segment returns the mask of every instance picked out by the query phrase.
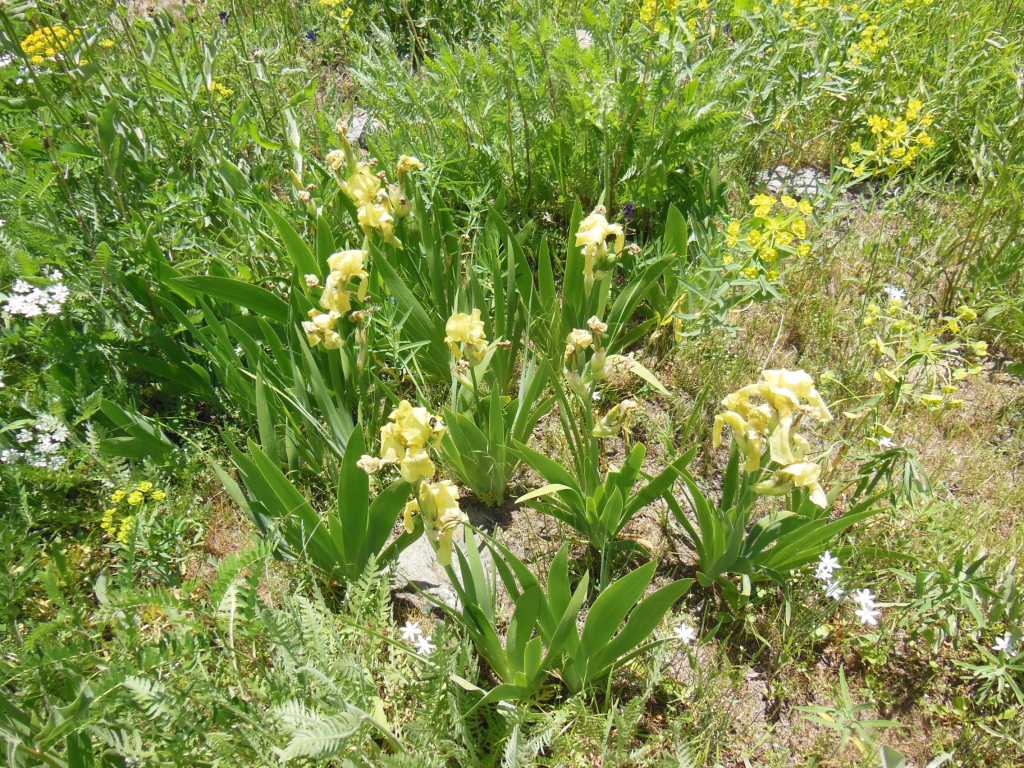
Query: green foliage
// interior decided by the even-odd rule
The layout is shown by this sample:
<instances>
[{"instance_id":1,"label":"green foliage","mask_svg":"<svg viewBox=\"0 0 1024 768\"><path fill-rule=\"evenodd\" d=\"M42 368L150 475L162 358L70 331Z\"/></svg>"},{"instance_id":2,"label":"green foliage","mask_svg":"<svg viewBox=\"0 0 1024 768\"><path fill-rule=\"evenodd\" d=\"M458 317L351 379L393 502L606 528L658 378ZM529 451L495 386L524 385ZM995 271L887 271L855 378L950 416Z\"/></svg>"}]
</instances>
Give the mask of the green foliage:
<instances>
[{"instance_id":1,"label":"green foliage","mask_svg":"<svg viewBox=\"0 0 1024 768\"><path fill-rule=\"evenodd\" d=\"M613 2L599 14L586 11L580 20L594 41L592 48L579 45L573 30L560 24L553 8L534 2L521 3L487 43L444 45L417 72L395 55L395 45L381 45L361 58L356 71L373 112L389 129L373 143L443 163L446 176L467 202L499 194L518 210L543 211L567 218L577 197L591 208L602 200L611 211L630 200L655 221L663 215L666 200L699 197L705 154L723 134L728 116L715 77L680 36L656 37L633 22L631 3Z\"/></svg>"},{"instance_id":2,"label":"green foliage","mask_svg":"<svg viewBox=\"0 0 1024 768\"><path fill-rule=\"evenodd\" d=\"M1021 297L1021 13L993 0L867 0L857 3L614 0L595 10L573 2L275 1L259 5L11 2L0 9L0 227L0 729L11 766L231 765L763 765L839 761L829 730L883 764L1019 765L1024 681L1021 650L1019 437L1024 308ZM713 402L760 370L781 367L814 372L837 416L814 447L800 448L801 487L788 459L743 472L736 451L721 475L705 439ZM428 521L455 539L457 605L439 618L391 591L398 556ZM362 468L401 466L375 439L403 399L444 415L444 431L431 417L430 473L413 485L369 478ZM842 584L870 585L879 602L862 631L848 603L812 597L805 571L827 549L842 557ZM813 198L815 226L806 240L790 217L751 215L745 201L763 192ZM320 319L334 254L363 251L336 318ZM136 488L141 477L167 491L166 501L113 508L110 490ZM16 309L31 289L63 284L68 297L34 313ZM361 200L348 183L361 162L370 187L399 163L397 178ZM823 182L811 195L767 173L781 164ZM449 320L476 312L484 334L466 347ZM870 308L884 285L908 291L900 312ZM751 232L790 227L781 243L784 265ZM423 494L422 483L450 478L473 494L460 509L457 490ZM480 551L468 517L500 520ZM930 734L928 745L882 719L892 712ZM675 642L664 642L663 622L685 596ZM753 410L739 443L769 437ZM813 715L794 739L786 710ZM689 553L663 528L666 504ZM878 495L887 495L895 514L875 516Z\"/></svg>"},{"instance_id":3,"label":"green foliage","mask_svg":"<svg viewBox=\"0 0 1024 768\"><path fill-rule=\"evenodd\" d=\"M812 502L805 491L795 488L790 495L790 509L755 518L755 505L758 495L754 487L761 478L761 472L742 472L738 450L733 449L724 477L721 496L717 504L708 499L691 473L682 470L687 492L684 498L694 517L693 522L678 501L669 497L670 510L684 532L686 543L698 558L697 580L703 587L717 586L728 603L736 607L742 596L749 596L752 583L768 580L784 584L790 572L815 560L846 530L876 514L875 497L862 500L837 519L830 519L827 512ZM729 576L741 576L740 588L730 580Z\"/></svg>"},{"instance_id":4,"label":"green foliage","mask_svg":"<svg viewBox=\"0 0 1024 768\"><path fill-rule=\"evenodd\" d=\"M580 532L594 549L602 553L602 560L606 550L614 547L622 530L641 509L665 496L682 474L693 457L694 449L676 459L660 473L637 486L646 454L646 446L639 444L632 447L621 469L609 471L600 484L593 488L584 488L570 471L543 454L524 445L519 446L518 450L523 459L548 483L518 498L517 503L530 502L531 506L560 520ZM606 582L602 573L601 586Z\"/></svg>"},{"instance_id":5,"label":"green foliage","mask_svg":"<svg viewBox=\"0 0 1024 768\"><path fill-rule=\"evenodd\" d=\"M497 594L494 575L487 574L473 535L469 533L465 553L459 551L459 573L450 572L461 603L461 612L448 608L446 612L461 619L478 650L502 682L486 694L479 703L506 699L531 700L552 675L558 678L573 692L591 688L604 680L610 672L649 648L646 642L671 607L689 588L693 580L677 580L644 597L657 565L651 561L606 586L588 606L587 617L580 631L577 618L587 602L589 575L585 573L573 589L570 581L568 551L564 545L552 562L547 585L543 585L529 569L505 547L489 539L485 542L492 556L495 571L514 606L504 645L496 625Z\"/></svg>"},{"instance_id":6,"label":"green foliage","mask_svg":"<svg viewBox=\"0 0 1024 768\"><path fill-rule=\"evenodd\" d=\"M369 477L356 464L363 451L362 437L354 432L345 451L339 474L336 510L323 516L317 512L261 448L250 440L247 455L231 444L231 453L241 480L241 487L223 468L217 467L217 474L235 502L251 516L262 531L288 555L305 557L329 578L345 583L361 575L372 559L385 565L420 535L420 527L388 544L388 537L411 494L409 485L399 480L386 488L371 502L369 495Z\"/></svg>"}]
</instances>

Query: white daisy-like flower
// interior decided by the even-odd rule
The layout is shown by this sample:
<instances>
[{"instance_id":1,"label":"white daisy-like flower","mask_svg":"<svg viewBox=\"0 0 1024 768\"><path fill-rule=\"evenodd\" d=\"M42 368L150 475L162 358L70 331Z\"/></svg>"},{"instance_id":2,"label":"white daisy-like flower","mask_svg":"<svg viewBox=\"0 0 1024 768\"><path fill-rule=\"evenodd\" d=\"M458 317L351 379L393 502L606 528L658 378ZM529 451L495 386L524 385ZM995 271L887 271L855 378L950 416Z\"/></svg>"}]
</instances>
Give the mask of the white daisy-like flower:
<instances>
[{"instance_id":1,"label":"white daisy-like flower","mask_svg":"<svg viewBox=\"0 0 1024 768\"><path fill-rule=\"evenodd\" d=\"M895 441L888 437L883 437L878 440L878 444L880 448L886 449L890 449L895 447L896 445Z\"/></svg>"},{"instance_id":2,"label":"white daisy-like flower","mask_svg":"<svg viewBox=\"0 0 1024 768\"><path fill-rule=\"evenodd\" d=\"M872 609L876 607L875 596L871 590L867 589L861 589L851 593L851 598L859 607L864 608Z\"/></svg>"},{"instance_id":3,"label":"white daisy-like flower","mask_svg":"<svg viewBox=\"0 0 1024 768\"><path fill-rule=\"evenodd\" d=\"M425 636L420 636L418 640L415 643L416 652L422 655L429 655L436 651L436 645L432 643L431 639Z\"/></svg>"},{"instance_id":4,"label":"white daisy-like flower","mask_svg":"<svg viewBox=\"0 0 1024 768\"><path fill-rule=\"evenodd\" d=\"M696 629L686 622L681 622L676 627L674 631L674 635L677 640L686 645L691 645L697 640L697 633Z\"/></svg>"},{"instance_id":5,"label":"white daisy-like flower","mask_svg":"<svg viewBox=\"0 0 1024 768\"><path fill-rule=\"evenodd\" d=\"M837 601L841 600L845 593L845 590L835 581L828 581L825 586L825 596Z\"/></svg>"},{"instance_id":6,"label":"white daisy-like flower","mask_svg":"<svg viewBox=\"0 0 1024 768\"><path fill-rule=\"evenodd\" d=\"M862 606L856 610L856 614L859 620L864 624L868 626L877 626L880 615L880 611L876 607Z\"/></svg>"},{"instance_id":7,"label":"white daisy-like flower","mask_svg":"<svg viewBox=\"0 0 1024 768\"><path fill-rule=\"evenodd\" d=\"M830 551L826 551L820 556L815 573L815 578L822 581L829 582L833 581L835 571L841 568L840 562L832 555Z\"/></svg>"},{"instance_id":8,"label":"white daisy-like flower","mask_svg":"<svg viewBox=\"0 0 1024 768\"><path fill-rule=\"evenodd\" d=\"M897 301L902 301L906 296L906 292L905 290L893 285L887 285L884 289L885 294L892 300Z\"/></svg>"},{"instance_id":9,"label":"white daisy-like flower","mask_svg":"<svg viewBox=\"0 0 1024 768\"><path fill-rule=\"evenodd\" d=\"M399 632L404 641L411 644L416 644L423 636L422 630L418 622L408 621Z\"/></svg>"},{"instance_id":10,"label":"white daisy-like flower","mask_svg":"<svg viewBox=\"0 0 1024 768\"><path fill-rule=\"evenodd\" d=\"M998 652L1004 652L1009 654L1013 654L1013 639L1011 633L1007 632L1002 636L996 639L996 641L992 647L992 650Z\"/></svg>"}]
</instances>

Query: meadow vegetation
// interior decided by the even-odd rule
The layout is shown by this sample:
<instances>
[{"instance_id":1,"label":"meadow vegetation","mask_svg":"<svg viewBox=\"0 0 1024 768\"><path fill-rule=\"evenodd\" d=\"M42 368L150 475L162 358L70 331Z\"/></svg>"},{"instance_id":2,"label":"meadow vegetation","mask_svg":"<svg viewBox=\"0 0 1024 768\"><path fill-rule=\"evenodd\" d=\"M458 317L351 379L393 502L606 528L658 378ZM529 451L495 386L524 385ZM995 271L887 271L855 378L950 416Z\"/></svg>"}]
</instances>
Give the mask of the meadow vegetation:
<instances>
[{"instance_id":1,"label":"meadow vegetation","mask_svg":"<svg viewBox=\"0 0 1024 768\"><path fill-rule=\"evenodd\" d=\"M9 0L0 4L0 724L7 766L70 768L141 766L1018 766L1024 763L1024 465L1024 13L1005 0L492 0L333 0L60 2Z\"/></svg>"}]
</instances>

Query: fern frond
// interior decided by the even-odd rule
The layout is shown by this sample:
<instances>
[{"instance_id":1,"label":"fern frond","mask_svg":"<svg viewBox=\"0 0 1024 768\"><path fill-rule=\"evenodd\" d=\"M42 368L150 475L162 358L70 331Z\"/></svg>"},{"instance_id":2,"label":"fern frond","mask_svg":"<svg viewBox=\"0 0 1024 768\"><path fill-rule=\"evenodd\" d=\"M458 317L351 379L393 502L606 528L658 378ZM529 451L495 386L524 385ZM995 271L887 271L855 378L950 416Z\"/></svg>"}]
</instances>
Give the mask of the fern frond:
<instances>
[{"instance_id":1,"label":"fern frond","mask_svg":"<svg viewBox=\"0 0 1024 768\"><path fill-rule=\"evenodd\" d=\"M285 762L300 757L320 758L338 754L352 737L358 733L361 723L361 718L348 712L328 715L318 713L308 708L300 702L292 700L277 709L276 713L290 733L290 740L284 749L275 749L275 753L281 761Z\"/></svg>"}]
</instances>

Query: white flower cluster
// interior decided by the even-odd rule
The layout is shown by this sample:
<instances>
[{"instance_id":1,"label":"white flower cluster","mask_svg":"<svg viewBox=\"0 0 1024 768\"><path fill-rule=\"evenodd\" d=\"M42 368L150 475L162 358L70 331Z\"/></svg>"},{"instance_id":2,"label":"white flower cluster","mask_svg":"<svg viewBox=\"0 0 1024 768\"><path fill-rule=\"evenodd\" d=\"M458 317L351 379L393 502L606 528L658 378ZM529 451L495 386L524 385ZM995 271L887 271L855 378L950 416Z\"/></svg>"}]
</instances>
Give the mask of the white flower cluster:
<instances>
[{"instance_id":1,"label":"white flower cluster","mask_svg":"<svg viewBox=\"0 0 1024 768\"><path fill-rule=\"evenodd\" d=\"M0 464L26 463L34 467L58 470L65 464L66 458L59 453L69 436L69 430L54 416L44 413L37 420L33 428L20 429L14 436L20 448L0 449Z\"/></svg>"},{"instance_id":2,"label":"white flower cluster","mask_svg":"<svg viewBox=\"0 0 1024 768\"><path fill-rule=\"evenodd\" d=\"M406 642L414 646L417 652L422 655L430 655L436 650L436 646L431 640L423 631L418 622L408 621L403 627L400 632L402 639Z\"/></svg>"},{"instance_id":3,"label":"white flower cluster","mask_svg":"<svg viewBox=\"0 0 1024 768\"><path fill-rule=\"evenodd\" d=\"M30 318L42 315L59 315L70 294L69 289L60 281L64 278L61 272L54 270L46 273L49 278L55 281L52 285L37 287L32 285L24 280L18 280L13 284L11 293L7 298L3 306L3 312L10 315L19 315Z\"/></svg>"},{"instance_id":4,"label":"white flower cluster","mask_svg":"<svg viewBox=\"0 0 1024 768\"><path fill-rule=\"evenodd\" d=\"M820 557L815 572L815 578L821 582L826 596L837 601L841 600L846 593L836 578L836 571L841 568L839 561L827 550ZM851 599L857 606L856 615L861 622L868 626L876 626L881 613L876 604L874 594L869 589L859 589L850 594Z\"/></svg>"}]
</instances>

